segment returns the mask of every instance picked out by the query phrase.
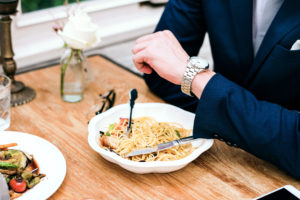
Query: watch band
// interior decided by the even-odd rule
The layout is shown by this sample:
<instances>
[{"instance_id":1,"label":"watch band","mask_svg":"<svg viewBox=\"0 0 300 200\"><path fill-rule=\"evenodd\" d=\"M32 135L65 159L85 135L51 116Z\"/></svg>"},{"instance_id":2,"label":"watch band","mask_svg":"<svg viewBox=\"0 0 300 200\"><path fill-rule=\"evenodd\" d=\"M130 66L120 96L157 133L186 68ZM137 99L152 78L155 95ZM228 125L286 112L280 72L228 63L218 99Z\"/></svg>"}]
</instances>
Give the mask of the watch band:
<instances>
[{"instance_id":1,"label":"watch band","mask_svg":"<svg viewBox=\"0 0 300 200\"><path fill-rule=\"evenodd\" d=\"M194 78L196 75L197 74L207 69L208 67L209 66L197 67L198 66L193 66L190 61L189 61L186 68L185 72L182 79L181 86L181 91L186 94L190 96L194 96L191 93L191 88L192 82Z\"/></svg>"}]
</instances>

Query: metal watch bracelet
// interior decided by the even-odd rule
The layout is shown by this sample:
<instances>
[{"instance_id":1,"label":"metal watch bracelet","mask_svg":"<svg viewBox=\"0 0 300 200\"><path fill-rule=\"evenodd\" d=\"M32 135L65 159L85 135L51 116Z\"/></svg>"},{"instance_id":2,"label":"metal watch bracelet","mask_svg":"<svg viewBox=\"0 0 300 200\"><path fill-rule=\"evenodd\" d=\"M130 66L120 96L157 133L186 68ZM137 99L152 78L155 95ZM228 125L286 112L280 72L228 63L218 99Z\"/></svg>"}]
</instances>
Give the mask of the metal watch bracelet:
<instances>
[{"instance_id":1,"label":"metal watch bracelet","mask_svg":"<svg viewBox=\"0 0 300 200\"><path fill-rule=\"evenodd\" d=\"M197 72L190 64L189 62L187 65L187 66L186 70L183 76L181 84L181 88L182 92L190 96L192 96L191 93L191 84L194 77L197 73Z\"/></svg>"},{"instance_id":2,"label":"metal watch bracelet","mask_svg":"<svg viewBox=\"0 0 300 200\"><path fill-rule=\"evenodd\" d=\"M208 68L208 64L207 66L203 66L203 68L198 66L193 66L189 60L184 74L182 79L181 86L181 91L186 94L190 96L194 96L191 93L191 88L192 82L194 78L196 75L197 74L207 69Z\"/></svg>"}]
</instances>

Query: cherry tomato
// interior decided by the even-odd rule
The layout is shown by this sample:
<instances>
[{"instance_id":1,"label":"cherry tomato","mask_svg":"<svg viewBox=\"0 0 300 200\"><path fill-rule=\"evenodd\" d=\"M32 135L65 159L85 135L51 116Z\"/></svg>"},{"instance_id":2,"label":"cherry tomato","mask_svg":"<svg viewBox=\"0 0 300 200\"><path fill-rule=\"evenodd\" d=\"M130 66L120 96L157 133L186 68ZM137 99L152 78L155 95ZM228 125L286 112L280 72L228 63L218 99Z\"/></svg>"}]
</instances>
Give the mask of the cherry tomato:
<instances>
[{"instance_id":1,"label":"cherry tomato","mask_svg":"<svg viewBox=\"0 0 300 200\"><path fill-rule=\"evenodd\" d=\"M127 126L128 124L129 118L120 118L120 120L119 125L123 126ZM133 118L131 122L133 123L134 122Z\"/></svg>"},{"instance_id":2,"label":"cherry tomato","mask_svg":"<svg viewBox=\"0 0 300 200\"><path fill-rule=\"evenodd\" d=\"M9 184L12 190L18 193L21 193L25 191L27 186L25 180L23 178L19 177L15 178L14 178L10 180Z\"/></svg>"},{"instance_id":3,"label":"cherry tomato","mask_svg":"<svg viewBox=\"0 0 300 200\"><path fill-rule=\"evenodd\" d=\"M129 119L127 118L120 118L120 120L119 124L122 126L123 126L127 124Z\"/></svg>"}]
</instances>

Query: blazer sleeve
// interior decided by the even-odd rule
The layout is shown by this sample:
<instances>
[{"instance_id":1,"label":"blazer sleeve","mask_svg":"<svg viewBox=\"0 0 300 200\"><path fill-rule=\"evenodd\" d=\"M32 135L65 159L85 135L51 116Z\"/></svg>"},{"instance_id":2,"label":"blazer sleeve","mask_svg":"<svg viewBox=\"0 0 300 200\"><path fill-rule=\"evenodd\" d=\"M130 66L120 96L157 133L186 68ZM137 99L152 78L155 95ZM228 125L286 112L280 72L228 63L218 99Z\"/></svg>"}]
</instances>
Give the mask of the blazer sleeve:
<instances>
[{"instance_id":1,"label":"blazer sleeve","mask_svg":"<svg viewBox=\"0 0 300 200\"><path fill-rule=\"evenodd\" d=\"M167 4L162 16L157 26L155 31L169 30L173 33L187 53L191 56L197 55L202 44L206 31L206 27L203 14L202 9L201 1L197 0L170 0ZM144 78L150 89L152 91L166 101L187 110L192 111L196 110L197 102L198 100L182 93L180 87L169 82L163 79L154 72L149 75L145 74Z\"/></svg>"},{"instance_id":2,"label":"blazer sleeve","mask_svg":"<svg viewBox=\"0 0 300 200\"><path fill-rule=\"evenodd\" d=\"M241 148L255 155L276 165L290 174L300 179L300 113L296 111L286 109L276 104L264 101L259 101L250 92L225 78L221 74L216 74L207 84L197 105L196 114L194 125L194 135L197 137L211 138L216 134L228 142L237 144Z\"/></svg>"}]
</instances>

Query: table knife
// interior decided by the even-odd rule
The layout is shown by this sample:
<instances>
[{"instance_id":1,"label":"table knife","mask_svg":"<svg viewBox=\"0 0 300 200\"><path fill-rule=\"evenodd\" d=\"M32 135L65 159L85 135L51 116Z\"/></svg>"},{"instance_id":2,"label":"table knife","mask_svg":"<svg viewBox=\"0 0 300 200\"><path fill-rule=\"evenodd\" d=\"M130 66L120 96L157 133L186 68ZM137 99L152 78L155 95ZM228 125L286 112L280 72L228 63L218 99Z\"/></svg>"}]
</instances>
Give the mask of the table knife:
<instances>
[{"instance_id":1,"label":"table knife","mask_svg":"<svg viewBox=\"0 0 300 200\"><path fill-rule=\"evenodd\" d=\"M10 197L7 183L5 178L0 172L0 200L10 200Z\"/></svg>"},{"instance_id":2,"label":"table knife","mask_svg":"<svg viewBox=\"0 0 300 200\"><path fill-rule=\"evenodd\" d=\"M183 138L176 140L174 140L169 142L158 144L157 146L141 149L135 150L130 153L125 156L127 157L136 156L138 155L147 154L155 152L172 148L172 147L184 144L189 143L195 140L197 140L192 137L194 136L191 136Z\"/></svg>"}]
</instances>

